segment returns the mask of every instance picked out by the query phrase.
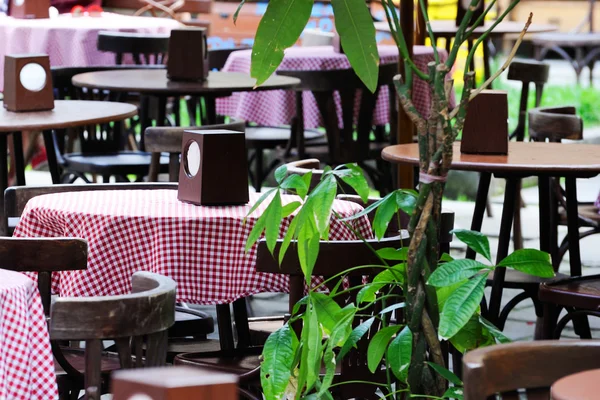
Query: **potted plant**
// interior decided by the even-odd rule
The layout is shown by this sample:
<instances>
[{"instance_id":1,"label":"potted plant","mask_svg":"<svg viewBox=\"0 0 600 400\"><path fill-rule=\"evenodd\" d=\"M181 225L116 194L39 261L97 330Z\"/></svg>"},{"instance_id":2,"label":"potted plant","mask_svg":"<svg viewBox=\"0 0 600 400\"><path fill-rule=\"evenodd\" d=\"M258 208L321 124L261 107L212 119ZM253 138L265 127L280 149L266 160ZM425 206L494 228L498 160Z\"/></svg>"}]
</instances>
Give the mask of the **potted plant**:
<instances>
[{"instance_id":1,"label":"potted plant","mask_svg":"<svg viewBox=\"0 0 600 400\"><path fill-rule=\"evenodd\" d=\"M438 255L437 236L445 180L452 158L452 145L462 128L470 100L486 87L509 65L531 21L531 15L505 64L478 88L474 88L474 74L465 69L462 95L457 108L449 109L452 82L447 76L456 59L460 47L474 31L468 24L480 0L472 0L458 30L447 60L442 62L436 49L427 71L420 71L411 60L393 0L382 0L388 22L406 72L404 77L397 76L394 81L401 106L416 125L420 155L419 191L397 190L384 197L356 217L376 209L373 226L376 237L381 237L396 211L402 210L411 216L409 225L410 245L401 251L391 250L379 254L386 279L375 279L360 289L356 304L343 312L351 317L341 319L336 326L325 326L318 317L332 302L316 301L317 296L313 290L303 299L303 307L291 318L314 322L310 333L304 328L299 338L287 325L270 336L264 347L261 380L265 398L329 398L332 372L339 358L366 333L366 322L352 329L352 315L388 293L383 287L396 286L404 296L402 317L391 325L386 315L373 316L382 320L382 328L371 340L368 351L369 367L373 369L383 362L388 373L387 397L461 398L461 382L443 364L441 341L449 341L460 351L507 340L495 327L480 316L480 306L488 273L498 267L507 267L539 276L550 277L554 274L548 254L532 249L517 250L497 265L492 264L488 239L476 231L454 231L455 235L485 259L486 263L465 259L454 260L447 255ZM368 186L361 170L354 164L326 170L319 184L308 194L311 176L287 176L285 166L276 171L277 187L266 192L250 212L268 198L269 205L252 230L248 242L250 248L264 232L269 250L274 251L282 218L293 216L278 255L280 262L292 241L308 283L317 256L319 239L327 239L333 201L337 192L337 181L350 185L365 201L368 195ZM313 0L271 0L259 25L253 49L251 73L260 85L274 72L282 59L284 49L294 44L308 21ZM351 65L370 91L377 87L378 56L373 23L364 0L332 0L336 27ZM428 83L432 94L431 115L425 120L414 107L411 96L412 83L415 75ZM519 2L514 0L487 32L480 36L467 57L467 69L477 49L493 29ZM294 191L302 201L282 204L281 190ZM435 44L424 0L419 1L429 36ZM477 26L497 1L492 0L473 26ZM307 360L320 360L312 369L306 367ZM321 378L316 370L325 365L326 372ZM324 340L308 342L326 332Z\"/></svg>"}]
</instances>

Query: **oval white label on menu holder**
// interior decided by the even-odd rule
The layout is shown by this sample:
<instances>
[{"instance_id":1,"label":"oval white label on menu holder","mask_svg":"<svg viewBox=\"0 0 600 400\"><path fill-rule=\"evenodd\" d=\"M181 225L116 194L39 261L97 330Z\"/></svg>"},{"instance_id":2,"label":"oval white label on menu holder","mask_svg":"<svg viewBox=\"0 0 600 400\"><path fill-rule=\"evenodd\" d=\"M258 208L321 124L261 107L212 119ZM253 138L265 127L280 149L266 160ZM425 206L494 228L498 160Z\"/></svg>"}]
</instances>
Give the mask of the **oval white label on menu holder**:
<instances>
[{"instance_id":1,"label":"oval white label on menu holder","mask_svg":"<svg viewBox=\"0 0 600 400\"><path fill-rule=\"evenodd\" d=\"M14 5L19 7L23 5L25 1L26 0L14 0Z\"/></svg>"},{"instance_id":2,"label":"oval white label on menu holder","mask_svg":"<svg viewBox=\"0 0 600 400\"><path fill-rule=\"evenodd\" d=\"M188 147L187 150L185 163L186 167L186 171L189 177L194 177L198 172L200 167L201 155L200 151L199 146L196 141L192 141Z\"/></svg>"},{"instance_id":3,"label":"oval white label on menu holder","mask_svg":"<svg viewBox=\"0 0 600 400\"><path fill-rule=\"evenodd\" d=\"M40 91L45 87L47 78L46 72L42 66L36 63L27 63L21 70L19 76L20 82L23 87L28 90L36 92Z\"/></svg>"}]
</instances>

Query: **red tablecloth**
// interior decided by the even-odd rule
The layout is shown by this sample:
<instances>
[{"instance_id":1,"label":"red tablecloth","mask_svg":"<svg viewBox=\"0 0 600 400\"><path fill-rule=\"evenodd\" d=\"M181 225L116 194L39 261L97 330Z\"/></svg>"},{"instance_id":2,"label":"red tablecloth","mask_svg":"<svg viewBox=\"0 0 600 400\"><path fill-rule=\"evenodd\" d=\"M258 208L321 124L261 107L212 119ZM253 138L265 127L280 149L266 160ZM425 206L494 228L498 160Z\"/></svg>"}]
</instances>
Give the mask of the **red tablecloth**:
<instances>
[{"instance_id":1,"label":"red tablecloth","mask_svg":"<svg viewBox=\"0 0 600 400\"><path fill-rule=\"evenodd\" d=\"M54 366L46 322L39 292L36 285L32 280L20 273L0 269L0 398L13 400L20 399L26 400L33 399L54 399L58 396Z\"/></svg>"},{"instance_id":2,"label":"red tablecloth","mask_svg":"<svg viewBox=\"0 0 600 400\"><path fill-rule=\"evenodd\" d=\"M71 271L53 274L53 290L63 296L85 296L112 295L128 293L132 274L140 269L170 276L177 282L177 301L201 304L228 303L242 297L261 292L288 292L288 279L282 275L259 273L255 271L256 246L246 253L244 249L247 238L259 215L267 205L263 203L244 225L243 221L251 205L223 207L201 207L177 201L177 190L79 192L46 195L33 198L28 204L15 231L15 236L28 237L79 237L88 240L88 267L86 271ZM331 240L356 239L355 235L341 223L333 221L330 231ZM334 207L341 215L350 216L362 208L354 203L336 200ZM356 229L368 238L372 234L368 219L363 218L354 222ZM298 198L287 195L282 198L287 202ZM282 226L282 234L290 222L288 217ZM250 204L258 200L258 195L252 194Z\"/></svg>"},{"instance_id":3,"label":"red tablecloth","mask_svg":"<svg viewBox=\"0 0 600 400\"><path fill-rule=\"evenodd\" d=\"M288 125L295 114L295 101L293 93L289 91L270 91L235 93L230 97L222 99L217 99L217 113L226 115L268 126ZM332 46L316 46L314 47L293 47L285 50L285 56L279 68L281 70L333 70L351 68L347 56L335 52ZM321 117L313 94L303 92L304 122L306 128L314 128L322 126ZM230 55L223 69L227 71L250 73L251 57L251 50L242 50L234 52ZM427 84L421 80L415 78L413 86L413 99L416 107L424 115L428 117L431 99ZM379 95L373 121L375 125L382 125L389 122L389 98L387 88L382 88ZM424 46L414 46L414 62L422 71L427 71L427 64L434 59L433 48ZM396 46L388 45L378 46L381 64L396 63L398 59L398 50ZM448 57L445 50L440 49L440 56L443 61ZM341 106L338 99L338 115L340 115Z\"/></svg>"},{"instance_id":4,"label":"red tablecloth","mask_svg":"<svg viewBox=\"0 0 600 400\"><path fill-rule=\"evenodd\" d=\"M115 55L111 53L98 51L96 46L98 32L106 30L146 33L167 33L171 30L181 26L177 21L163 18L138 17L107 13L103 13L98 17L85 16L73 17L69 14L62 14L58 17L47 19L17 19L0 14L0 71L3 71L4 59L5 54L30 53L41 53L49 55L51 66L80 66L115 65ZM4 77L0 73L0 90L2 90Z\"/></svg>"}]
</instances>

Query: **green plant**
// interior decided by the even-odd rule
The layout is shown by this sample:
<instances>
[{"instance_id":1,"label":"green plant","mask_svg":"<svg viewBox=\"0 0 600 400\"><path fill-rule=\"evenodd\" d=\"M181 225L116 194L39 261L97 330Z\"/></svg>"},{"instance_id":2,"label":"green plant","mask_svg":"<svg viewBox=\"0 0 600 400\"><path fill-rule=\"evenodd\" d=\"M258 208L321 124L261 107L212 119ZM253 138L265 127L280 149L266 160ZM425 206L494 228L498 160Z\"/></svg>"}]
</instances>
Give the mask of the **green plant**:
<instances>
[{"instance_id":1,"label":"green plant","mask_svg":"<svg viewBox=\"0 0 600 400\"><path fill-rule=\"evenodd\" d=\"M446 396L458 397L457 389L447 389L447 382L459 383L445 368L440 339L458 340L456 335L463 334L465 341L486 333L488 340L470 340L478 345L487 343L494 334L490 324L481 321L477 315L485 281L485 271L497 267L476 265L469 261L449 261L440 268L437 240L443 190L452 158L452 145L463 126L469 102L508 67L531 21L531 15L508 58L501 68L475 90L472 73L465 69L463 90L458 106L450 111L449 94L453 89L453 82L447 78L461 46L474 31L469 24L479 0L472 0L458 29L447 59L442 61L436 49L426 72L421 70L412 62L393 0L382 0L390 30L398 47L405 73L394 80L401 105L416 127L419 147L419 192L394 191L366 211L376 208L374 231L379 238L396 211L401 209L411 214L409 226L410 245L399 253L404 259L393 260L392 266L380 255L382 265L394 276L365 290L369 295L365 301L383 300L386 284L402 291L403 323L384 326L372 340L370 367L375 368L383 357L388 375L388 395L405 394L443 398L447 390L454 390ZM321 303L334 304L330 293L329 301L312 292L304 301L306 311L293 316L303 320L302 336L296 339L288 327L273 335L265 346L262 383L267 398L281 398L291 378L294 397L328 397L335 365L334 349L341 347L341 354L361 332L353 334L343 322L361 309L361 304L335 311L341 318L336 321L322 317ZM263 196L261 201L272 195L271 203L252 231L248 244L254 243L264 231L269 250L275 249L277 229L282 217L297 211L285 236L279 255L280 261L292 240L297 240L297 251L303 271L309 280L318 252L320 239L326 239L338 178L351 185L363 199L367 194L366 184L357 166L347 165L346 169L329 169L311 195L306 197L307 181L297 176L285 177L285 171L279 170L276 177L279 187ZM313 0L271 0L257 30L253 49L251 73L260 85L274 72L282 59L284 50L295 43L310 17ZM378 56L372 19L364 0L332 0L336 28L350 63L367 88L372 91L377 87ZM542 270L548 275L551 270L548 255L533 250L512 254L509 267L536 265L529 272ZM430 115L426 118L419 114L412 101L412 84L415 76L428 83L432 97ZM513 0L488 30L477 39L467 57L465 65L469 66L478 47L519 1ZM481 254L488 242L475 233L462 232L462 239ZM304 200L303 204L282 205L280 189L295 190ZM459 279L451 284L438 277L450 264ZM434 41L424 0L418 0L430 40ZM476 24L482 21L497 1L491 0ZM328 368L323 378L319 376L321 361ZM428 283L432 276L437 276L439 288ZM321 340L323 332L329 334L324 346ZM392 386L392 372L400 385Z\"/></svg>"}]
</instances>

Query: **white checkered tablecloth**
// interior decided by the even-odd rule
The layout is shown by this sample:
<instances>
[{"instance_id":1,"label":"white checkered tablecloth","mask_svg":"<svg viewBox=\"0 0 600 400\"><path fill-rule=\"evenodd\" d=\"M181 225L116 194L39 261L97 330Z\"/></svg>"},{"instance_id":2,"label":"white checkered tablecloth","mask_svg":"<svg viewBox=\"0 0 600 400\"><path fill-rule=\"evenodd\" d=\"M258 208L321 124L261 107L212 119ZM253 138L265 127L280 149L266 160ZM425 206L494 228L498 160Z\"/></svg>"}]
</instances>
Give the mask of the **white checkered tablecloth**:
<instances>
[{"instance_id":1,"label":"white checkered tablecloth","mask_svg":"<svg viewBox=\"0 0 600 400\"><path fill-rule=\"evenodd\" d=\"M222 115L226 115L268 126L274 126L290 124L291 119L295 114L295 99L292 91L275 90L277 91L245 92L235 93L227 98L217 99L217 112ZM333 50L333 46L316 46L312 47L293 47L287 49L279 70L326 70L347 69L351 67L347 58L344 54L337 53ZM242 50L231 53L222 71L250 73L251 59L251 50ZM311 93L303 92L304 124L306 128L314 128L322 126L321 117L314 97ZM421 80L415 77L413 85L413 100L417 109L425 116L429 115L431 98L427 84ZM389 101L388 90L385 86L380 91L373 121L374 125L382 125L389 122ZM424 46L414 46L414 62L422 71L427 71L427 64L434 59L433 48ZM398 63L398 50L396 46L390 45L378 46L381 64ZM442 60L447 59L447 52L441 48L439 52ZM340 115L341 106L338 98L338 115Z\"/></svg>"},{"instance_id":2,"label":"white checkered tablecloth","mask_svg":"<svg viewBox=\"0 0 600 400\"><path fill-rule=\"evenodd\" d=\"M58 17L47 19L19 19L0 15L0 71L3 70L4 56L8 54L29 53L40 53L49 55L51 66L82 66L115 65L115 53L97 51L97 41L98 33L103 30L145 33L167 33L181 26L176 20L163 18L137 17L103 12L100 17L86 16L75 17L70 14L62 14ZM3 87L3 74L0 73L0 92Z\"/></svg>"},{"instance_id":3,"label":"white checkered tablecloth","mask_svg":"<svg viewBox=\"0 0 600 400\"><path fill-rule=\"evenodd\" d=\"M15 231L15 237L78 237L88 240L88 267L86 271L70 271L53 274L53 291L63 296L91 296L124 294L130 292L130 281L133 273L140 270L150 271L172 277L177 283L177 301L201 304L229 303L239 298L261 292L288 292L288 279L282 275L255 272L256 245L246 253L244 249L247 238L258 217L266 207L266 202L244 224L243 219L259 195L251 193L249 205L222 207L195 206L177 200L177 190L77 192L45 195L30 199ZM334 219L330 231L330 240L357 239L352 231ZM335 200L334 209L343 216L351 216L362 208L358 204ZM368 219L364 217L354 222L355 229L367 238L372 234ZM284 204L299 198L286 194L283 198ZM289 218L283 221L282 235L290 222Z\"/></svg>"},{"instance_id":4,"label":"white checkered tablecloth","mask_svg":"<svg viewBox=\"0 0 600 400\"><path fill-rule=\"evenodd\" d=\"M23 274L11 271L0 270L0 399L22 400L37 399L56 399L58 396L54 366L46 322L39 292L35 283Z\"/></svg>"}]
</instances>

